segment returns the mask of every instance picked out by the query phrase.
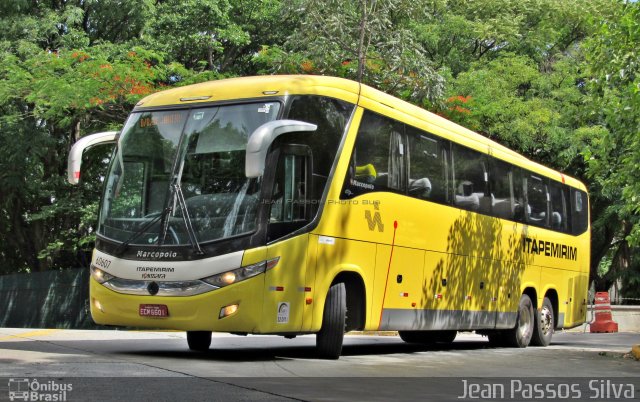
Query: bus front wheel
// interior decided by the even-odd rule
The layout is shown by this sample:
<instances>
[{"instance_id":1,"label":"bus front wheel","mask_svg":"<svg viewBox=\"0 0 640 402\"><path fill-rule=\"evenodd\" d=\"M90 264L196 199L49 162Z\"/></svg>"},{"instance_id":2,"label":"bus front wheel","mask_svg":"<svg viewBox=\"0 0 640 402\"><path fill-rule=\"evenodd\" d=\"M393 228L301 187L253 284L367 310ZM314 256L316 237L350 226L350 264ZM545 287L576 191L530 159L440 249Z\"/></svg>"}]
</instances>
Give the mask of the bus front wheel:
<instances>
[{"instance_id":1,"label":"bus front wheel","mask_svg":"<svg viewBox=\"0 0 640 402\"><path fill-rule=\"evenodd\" d=\"M330 288L326 299L324 308L322 326L316 337L316 347L318 354L321 358L332 359L337 359L341 354L344 336L346 319L346 289L344 283L335 283Z\"/></svg>"},{"instance_id":2,"label":"bus front wheel","mask_svg":"<svg viewBox=\"0 0 640 402\"><path fill-rule=\"evenodd\" d=\"M208 350L211 344L212 336L212 332L208 331L187 331L187 340L188 346L190 350L203 352Z\"/></svg>"}]
</instances>

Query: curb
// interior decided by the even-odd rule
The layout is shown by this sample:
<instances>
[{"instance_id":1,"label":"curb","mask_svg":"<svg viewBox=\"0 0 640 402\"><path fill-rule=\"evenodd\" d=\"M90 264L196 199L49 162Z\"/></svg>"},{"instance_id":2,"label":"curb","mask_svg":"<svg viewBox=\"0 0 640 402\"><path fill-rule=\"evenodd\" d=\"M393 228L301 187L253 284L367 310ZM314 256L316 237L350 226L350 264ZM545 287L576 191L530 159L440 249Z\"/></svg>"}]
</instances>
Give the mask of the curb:
<instances>
[{"instance_id":1,"label":"curb","mask_svg":"<svg viewBox=\"0 0 640 402\"><path fill-rule=\"evenodd\" d=\"M640 360L640 344L635 344L637 345L633 345L631 351L632 355L634 356L636 360Z\"/></svg>"}]
</instances>

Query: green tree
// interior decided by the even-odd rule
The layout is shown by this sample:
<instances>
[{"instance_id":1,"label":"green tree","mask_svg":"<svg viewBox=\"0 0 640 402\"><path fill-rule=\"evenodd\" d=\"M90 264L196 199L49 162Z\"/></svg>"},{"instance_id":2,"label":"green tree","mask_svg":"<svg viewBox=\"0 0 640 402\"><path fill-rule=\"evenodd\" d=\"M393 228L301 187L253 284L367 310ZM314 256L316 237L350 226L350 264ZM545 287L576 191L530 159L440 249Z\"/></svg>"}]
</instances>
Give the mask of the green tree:
<instances>
[{"instance_id":1,"label":"green tree","mask_svg":"<svg viewBox=\"0 0 640 402\"><path fill-rule=\"evenodd\" d=\"M71 143L84 134L120 126L139 97L162 88L228 76L267 73L327 74L356 79L434 111L524 153L528 157L585 180L590 188L593 223L592 278L599 271L605 275L599 284L603 289L620 277L628 290L638 283L640 230L638 224L638 127L638 3L567 0L413 0L360 0L352 2L333 0L201 0L17 0L0 2L0 136L0 260L0 273L27 268L36 270L80 264L93 238L93 228L108 151L96 149L85 165L83 187L71 188L65 184L65 160Z\"/></svg>"},{"instance_id":2,"label":"green tree","mask_svg":"<svg viewBox=\"0 0 640 402\"><path fill-rule=\"evenodd\" d=\"M65 182L65 161L70 145L85 133L116 127L121 124L130 109L140 97L157 89L160 83L167 81L173 66L162 64L162 56L124 42L117 44L98 38L96 26L107 27L104 22L135 2L120 2L124 9L109 10L109 14L99 13L103 21L98 23L95 7L103 7L107 2L84 1L48 2L16 1L3 4L2 24L4 28L0 35L0 136L3 145L0 149L0 220L0 255L3 261L0 272L12 272L16 270L44 270L54 267L75 266L83 263L93 237L93 227L107 150L102 150L95 163L89 163L83 188L71 188ZM137 36L119 29L122 40ZM136 17L136 28L130 32L139 32L141 19Z\"/></svg>"},{"instance_id":3,"label":"green tree","mask_svg":"<svg viewBox=\"0 0 640 402\"><path fill-rule=\"evenodd\" d=\"M169 0L160 3L157 7L158 17L150 23L151 43L163 52L170 54L189 68L207 69L213 71L219 71L221 67L221 57L227 45L240 46L249 43L249 37L245 31L231 19L230 15L232 10L231 2L224 0Z\"/></svg>"},{"instance_id":4,"label":"green tree","mask_svg":"<svg viewBox=\"0 0 640 402\"><path fill-rule=\"evenodd\" d=\"M613 281L620 277L625 281L623 286L638 296L637 286L640 281L640 184L637 179L640 173L640 55L637 45L640 41L640 4L634 3L614 3L611 14L601 20L598 31L586 42L586 52L591 78L591 111L602 128L601 135L586 143L585 157L588 176L597 187L606 206L601 217L605 222L596 221L600 230L606 233L610 248L603 271L604 276L598 285L602 289L607 289Z\"/></svg>"},{"instance_id":5,"label":"green tree","mask_svg":"<svg viewBox=\"0 0 640 402\"><path fill-rule=\"evenodd\" d=\"M80 28L87 34L91 44L98 42L123 43L137 39L142 39L147 36L147 28L149 21L154 21L154 16L158 11L155 0L78 0L75 5L83 11Z\"/></svg>"},{"instance_id":6,"label":"green tree","mask_svg":"<svg viewBox=\"0 0 640 402\"><path fill-rule=\"evenodd\" d=\"M456 79L452 79L448 88L449 96L442 111L444 115L540 162L565 171L574 161L576 155L563 152L566 148L567 138L571 138L576 130L581 128L583 120L579 118L581 105L585 99L586 93L577 83L580 79L581 60L579 55L569 55L559 56L552 68L547 71L541 71L538 64L527 56L505 53L488 63L480 62L473 63L468 71L459 74ZM464 98L464 106L459 103L460 95Z\"/></svg>"},{"instance_id":7,"label":"green tree","mask_svg":"<svg viewBox=\"0 0 640 402\"><path fill-rule=\"evenodd\" d=\"M83 169L84 185L72 189L65 181L66 159L71 144L84 134L120 127L132 107L142 96L170 85L179 85L220 77L219 70L230 76L239 71L251 71L250 59L263 43L257 41L285 37L276 33L269 35L280 14L280 2L274 0L226 2L104 0L70 0L49 2L19 0L0 3L0 81L0 140L4 143L0 150L0 221L0 273L18 270L41 270L86 264L86 256L91 247L102 178L108 158L108 147L89 151L96 152ZM202 67L217 70L198 73ZM190 63L187 69L181 62Z\"/></svg>"},{"instance_id":8,"label":"green tree","mask_svg":"<svg viewBox=\"0 0 640 402\"><path fill-rule=\"evenodd\" d=\"M470 68L476 62L483 61L488 62L507 53L528 57L543 69L553 66L556 56L571 50L580 41L590 34L592 25L591 19L601 13L608 6L609 2L600 1L586 2L575 0L564 1L552 0L493 0L473 1L451 0L422 0L418 6L425 10L421 17L412 20L412 28L423 48L436 67L449 69L454 77Z\"/></svg>"},{"instance_id":9,"label":"green tree","mask_svg":"<svg viewBox=\"0 0 640 402\"><path fill-rule=\"evenodd\" d=\"M426 12L414 3L403 0L384 1L366 0L347 2L336 0L296 1L291 3L287 15L295 19L301 16L299 25L282 47L265 47L257 60L265 64L269 72L282 73L324 74L349 78L363 82L419 104L431 104L441 99L444 86L443 77L432 68L432 64L416 39L410 25L411 19L423 16Z\"/></svg>"}]
</instances>

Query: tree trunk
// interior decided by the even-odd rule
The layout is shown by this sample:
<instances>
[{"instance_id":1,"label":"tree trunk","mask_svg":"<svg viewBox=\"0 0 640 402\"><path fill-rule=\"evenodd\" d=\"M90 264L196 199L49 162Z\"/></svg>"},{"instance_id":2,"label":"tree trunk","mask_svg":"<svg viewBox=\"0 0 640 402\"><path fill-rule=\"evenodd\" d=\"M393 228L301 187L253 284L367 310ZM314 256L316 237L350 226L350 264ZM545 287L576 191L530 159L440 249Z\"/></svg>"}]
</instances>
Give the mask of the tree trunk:
<instances>
[{"instance_id":1,"label":"tree trunk","mask_svg":"<svg viewBox=\"0 0 640 402\"><path fill-rule=\"evenodd\" d=\"M211 46L210 45L207 49L208 64L208 68L210 71L214 71L214 67L213 50Z\"/></svg>"},{"instance_id":2,"label":"tree trunk","mask_svg":"<svg viewBox=\"0 0 640 402\"><path fill-rule=\"evenodd\" d=\"M631 255L631 249L626 239L632 231L633 225L627 220L623 221L621 230L615 237L622 239L617 244L617 248L613 257L610 269L601 279L596 274L595 283L595 287L596 291L608 291L615 281L620 277L622 273L630 267Z\"/></svg>"},{"instance_id":3,"label":"tree trunk","mask_svg":"<svg viewBox=\"0 0 640 402\"><path fill-rule=\"evenodd\" d=\"M360 84L362 81L365 67L366 59L366 49L364 49L365 38L366 34L367 20L367 0L361 0L362 12L362 16L360 21L359 30L358 55L358 63L357 80Z\"/></svg>"},{"instance_id":4,"label":"tree trunk","mask_svg":"<svg viewBox=\"0 0 640 402\"><path fill-rule=\"evenodd\" d=\"M21 250L17 254L22 257L24 264L30 268L32 272L38 272L42 270L41 261L37 258L39 249L34 245L32 236L29 235L31 231L29 226L22 216L24 209L20 200L15 200L14 207L11 212L11 219L13 232L13 236L7 239L10 244L17 250Z\"/></svg>"}]
</instances>

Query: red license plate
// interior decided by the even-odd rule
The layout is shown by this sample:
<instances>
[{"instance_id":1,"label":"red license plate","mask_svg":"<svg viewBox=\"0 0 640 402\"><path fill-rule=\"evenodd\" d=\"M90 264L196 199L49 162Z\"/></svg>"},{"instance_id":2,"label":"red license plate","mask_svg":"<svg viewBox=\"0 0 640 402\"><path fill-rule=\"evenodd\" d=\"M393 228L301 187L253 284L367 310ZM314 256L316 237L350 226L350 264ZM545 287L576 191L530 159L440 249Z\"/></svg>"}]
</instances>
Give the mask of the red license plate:
<instances>
[{"instance_id":1,"label":"red license plate","mask_svg":"<svg viewBox=\"0 0 640 402\"><path fill-rule=\"evenodd\" d=\"M169 315L168 307L166 305L156 304L141 304L139 307L139 315L146 317L168 317Z\"/></svg>"}]
</instances>

